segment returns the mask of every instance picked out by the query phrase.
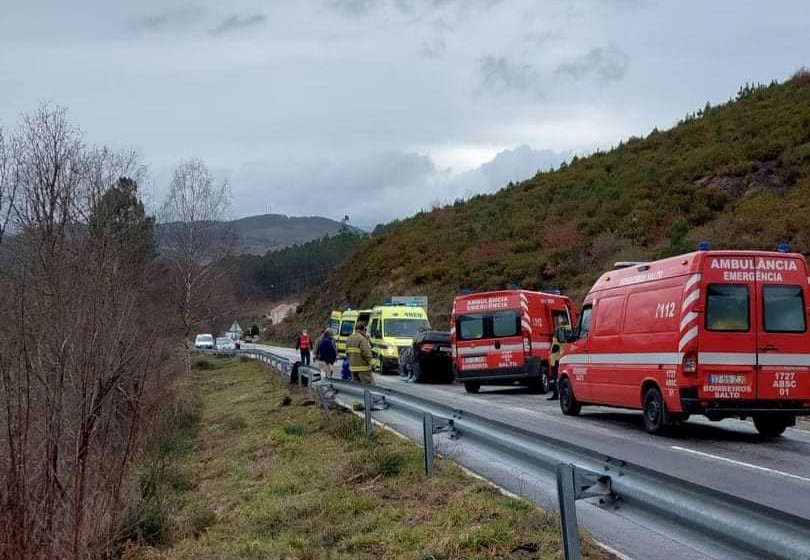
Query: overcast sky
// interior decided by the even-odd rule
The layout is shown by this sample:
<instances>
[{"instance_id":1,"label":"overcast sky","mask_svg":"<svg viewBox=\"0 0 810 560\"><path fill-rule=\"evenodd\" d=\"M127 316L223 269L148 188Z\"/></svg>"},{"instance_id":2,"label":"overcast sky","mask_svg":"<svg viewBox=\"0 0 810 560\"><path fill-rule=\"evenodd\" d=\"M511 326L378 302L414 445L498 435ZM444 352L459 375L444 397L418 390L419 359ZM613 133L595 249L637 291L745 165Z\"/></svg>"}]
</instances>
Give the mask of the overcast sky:
<instances>
[{"instance_id":1,"label":"overcast sky","mask_svg":"<svg viewBox=\"0 0 810 560\"><path fill-rule=\"evenodd\" d=\"M91 142L136 149L151 169L152 189L159 196L177 159L198 156L233 187L233 216L272 212L302 215L351 216L352 222L365 227L477 192L490 192L571 156L613 146L620 139L673 125L686 112L730 98L742 83L785 78L810 61L810 8L807 1L523 0L201 0L0 0L0 124L13 127L20 112L30 111L43 101L66 105Z\"/></svg>"}]
</instances>

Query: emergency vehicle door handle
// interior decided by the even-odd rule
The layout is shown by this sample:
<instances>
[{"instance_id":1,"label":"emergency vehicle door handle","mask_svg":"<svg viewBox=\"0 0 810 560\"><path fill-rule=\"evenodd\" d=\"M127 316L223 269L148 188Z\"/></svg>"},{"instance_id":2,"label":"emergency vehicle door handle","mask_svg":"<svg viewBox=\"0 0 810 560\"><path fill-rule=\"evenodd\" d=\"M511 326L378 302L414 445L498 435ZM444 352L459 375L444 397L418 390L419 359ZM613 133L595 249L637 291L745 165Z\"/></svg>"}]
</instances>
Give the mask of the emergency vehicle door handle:
<instances>
[{"instance_id":1,"label":"emergency vehicle door handle","mask_svg":"<svg viewBox=\"0 0 810 560\"><path fill-rule=\"evenodd\" d=\"M501 348L501 344L500 341L496 341L494 344L495 349L499 349Z\"/></svg>"},{"instance_id":2,"label":"emergency vehicle door handle","mask_svg":"<svg viewBox=\"0 0 810 560\"><path fill-rule=\"evenodd\" d=\"M777 351L780 349L779 348L773 345L765 345L767 346L760 347L759 350L761 352L768 352Z\"/></svg>"}]
</instances>

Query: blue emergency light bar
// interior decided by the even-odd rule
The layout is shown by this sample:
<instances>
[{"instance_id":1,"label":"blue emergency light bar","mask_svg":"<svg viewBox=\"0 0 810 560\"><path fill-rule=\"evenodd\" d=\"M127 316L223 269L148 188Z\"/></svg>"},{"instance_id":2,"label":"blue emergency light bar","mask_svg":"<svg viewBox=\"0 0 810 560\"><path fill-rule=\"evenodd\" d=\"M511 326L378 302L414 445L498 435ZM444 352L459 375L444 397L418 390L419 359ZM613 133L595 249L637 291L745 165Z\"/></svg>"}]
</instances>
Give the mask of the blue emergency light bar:
<instances>
[{"instance_id":1,"label":"blue emergency light bar","mask_svg":"<svg viewBox=\"0 0 810 560\"><path fill-rule=\"evenodd\" d=\"M711 249L711 245L709 241L704 239L699 242L698 246L698 250L701 251L707 251Z\"/></svg>"},{"instance_id":2,"label":"blue emergency light bar","mask_svg":"<svg viewBox=\"0 0 810 560\"><path fill-rule=\"evenodd\" d=\"M777 250L778 252L783 253L789 253L790 251L790 246L788 243L784 242L778 245Z\"/></svg>"}]
</instances>

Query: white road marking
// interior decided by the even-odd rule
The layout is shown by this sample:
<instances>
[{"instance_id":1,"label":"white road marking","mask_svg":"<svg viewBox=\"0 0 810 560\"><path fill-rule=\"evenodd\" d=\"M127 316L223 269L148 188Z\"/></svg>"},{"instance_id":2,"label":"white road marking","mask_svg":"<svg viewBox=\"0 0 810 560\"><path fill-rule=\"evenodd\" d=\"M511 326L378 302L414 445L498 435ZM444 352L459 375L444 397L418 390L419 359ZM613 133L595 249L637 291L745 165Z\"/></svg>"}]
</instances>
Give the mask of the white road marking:
<instances>
[{"instance_id":1,"label":"white road marking","mask_svg":"<svg viewBox=\"0 0 810 560\"><path fill-rule=\"evenodd\" d=\"M615 556L621 560L634 560L633 558L600 541L594 539L594 541L597 545Z\"/></svg>"},{"instance_id":2,"label":"white road marking","mask_svg":"<svg viewBox=\"0 0 810 560\"><path fill-rule=\"evenodd\" d=\"M681 451L708 458L729 463L742 467L799 480L805 482L810 483L810 478L808 478L793 474L736 460L703 452L678 446L671 446L671 449Z\"/></svg>"}]
</instances>

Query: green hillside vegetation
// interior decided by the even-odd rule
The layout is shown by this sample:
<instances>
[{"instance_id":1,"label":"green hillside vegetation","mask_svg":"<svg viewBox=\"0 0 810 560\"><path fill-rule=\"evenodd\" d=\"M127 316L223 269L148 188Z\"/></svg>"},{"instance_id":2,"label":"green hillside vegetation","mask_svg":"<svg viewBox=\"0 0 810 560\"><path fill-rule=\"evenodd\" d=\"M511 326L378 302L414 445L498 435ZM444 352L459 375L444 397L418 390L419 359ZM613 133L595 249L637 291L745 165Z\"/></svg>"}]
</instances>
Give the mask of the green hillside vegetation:
<instances>
[{"instance_id":1,"label":"green hillside vegetation","mask_svg":"<svg viewBox=\"0 0 810 560\"><path fill-rule=\"evenodd\" d=\"M347 232L328 236L277 251L268 252L263 256L243 255L232 258L230 262L237 275L237 290L241 296L257 296L276 300L303 293L322 282L334 271L335 267L345 260L365 239L364 235Z\"/></svg>"},{"instance_id":2,"label":"green hillside vegetation","mask_svg":"<svg viewBox=\"0 0 810 560\"><path fill-rule=\"evenodd\" d=\"M296 321L311 325L322 323L330 309L346 301L360 307L384 301L394 293L429 295L433 324L445 328L453 298L461 289L483 290L504 288L512 282L527 288L557 288L580 299L598 275L616 260L644 260L694 250L699 239L708 238L715 248L775 248L779 242L788 241L797 252L810 253L810 72L802 70L786 83L742 87L734 100L690 114L670 131L653 130L646 138L630 138L612 150L573 160L556 171L541 173L520 184L510 185L498 192L422 213L381 230L317 290L312 291Z\"/></svg>"}]
</instances>

